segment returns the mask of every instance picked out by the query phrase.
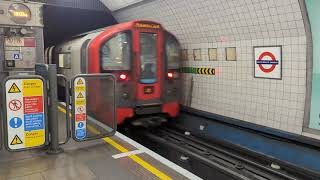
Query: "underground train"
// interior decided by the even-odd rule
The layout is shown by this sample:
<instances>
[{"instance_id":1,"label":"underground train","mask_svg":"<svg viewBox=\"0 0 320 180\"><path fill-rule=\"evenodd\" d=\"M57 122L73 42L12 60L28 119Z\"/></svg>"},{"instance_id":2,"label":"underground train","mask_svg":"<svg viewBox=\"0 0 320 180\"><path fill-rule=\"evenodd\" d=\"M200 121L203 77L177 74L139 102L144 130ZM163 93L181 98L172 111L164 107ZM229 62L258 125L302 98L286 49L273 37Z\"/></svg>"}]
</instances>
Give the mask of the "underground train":
<instances>
[{"instance_id":1,"label":"underground train","mask_svg":"<svg viewBox=\"0 0 320 180\"><path fill-rule=\"evenodd\" d=\"M116 97L116 117L118 125L123 124L126 119L140 119L135 117L140 117L141 121L151 119L147 117L173 117L178 116L179 112L180 80L179 74L180 62L180 46L178 41L174 35L164 29L161 24L155 22L143 20L136 20L111 26L82 34L74 37L70 40L56 46L48 48L46 57L50 63L55 63L58 67L58 72L65 75L69 79L78 74L86 74L109 73L113 74L117 78ZM159 118L161 122L165 118ZM152 118L153 121L158 118Z\"/></svg>"}]
</instances>

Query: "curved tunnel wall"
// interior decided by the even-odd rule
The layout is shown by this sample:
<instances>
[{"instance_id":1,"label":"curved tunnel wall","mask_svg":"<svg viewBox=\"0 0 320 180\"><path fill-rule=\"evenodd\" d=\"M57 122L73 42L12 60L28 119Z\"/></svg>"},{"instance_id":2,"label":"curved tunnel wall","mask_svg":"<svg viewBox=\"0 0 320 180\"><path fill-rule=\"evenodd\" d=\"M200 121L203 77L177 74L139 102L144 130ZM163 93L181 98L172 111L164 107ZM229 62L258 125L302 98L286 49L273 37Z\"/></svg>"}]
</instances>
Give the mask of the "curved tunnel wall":
<instances>
[{"instance_id":1,"label":"curved tunnel wall","mask_svg":"<svg viewBox=\"0 0 320 180\"><path fill-rule=\"evenodd\" d=\"M43 12L44 16L44 29L45 45L46 47L59 44L63 41L71 38L72 36L103 27L109 26L117 23L112 15L105 5L98 0L62 0L49 0L44 6Z\"/></svg>"},{"instance_id":2,"label":"curved tunnel wall","mask_svg":"<svg viewBox=\"0 0 320 180\"><path fill-rule=\"evenodd\" d=\"M298 134L302 134L304 116L306 92L306 66L307 62L306 51L307 47L306 32L300 6L298 0L283 0L279 1L271 0L217 0L213 1L207 0L162 0L160 1L145 1L145 3L131 6L119 10L113 13L116 19L120 22L136 19L145 19L161 22L167 29L175 34L182 44L182 48L188 50L188 60L182 63L187 67L214 67L218 72L216 76L210 76L194 74L184 74L184 104L197 109L246 121ZM254 79L254 69L253 46L272 46L281 44L283 61L282 74L282 80L264 79ZM226 47L236 47L237 61L226 61ZM217 48L218 56L218 61L209 61L208 54L208 48ZM201 49L201 61L193 61L193 49ZM190 105L186 99L192 97ZM192 94L188 93L192 87Z\"/></svg>"}]
</instances>

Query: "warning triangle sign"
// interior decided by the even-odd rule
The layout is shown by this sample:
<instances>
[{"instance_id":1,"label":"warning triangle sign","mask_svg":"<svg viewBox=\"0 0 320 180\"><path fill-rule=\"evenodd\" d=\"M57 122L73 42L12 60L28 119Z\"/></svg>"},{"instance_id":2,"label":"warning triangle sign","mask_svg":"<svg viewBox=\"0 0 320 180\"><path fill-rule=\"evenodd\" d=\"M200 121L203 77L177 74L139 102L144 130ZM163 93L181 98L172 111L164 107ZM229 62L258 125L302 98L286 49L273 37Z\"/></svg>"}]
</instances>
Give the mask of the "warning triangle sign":
<instances>
[{"instance_id":1,"label":"warning triangle sign","mask_svg":"<svg viewBox=\"0 0 320 180\"><path fill-rule=\"evenodd\" d=\"M78 98L84 98L83 94L80 92L77 97Z\"/></svg>"},{"instance_id":2,"label":"warning triangle sign","mask_svg":"<svg viewBox=\"0 0 320 180\"><path fill-rule=\"evenodd\" d=\"M16 84L17 83L13 83L8 92L9 93L20 93L21 91Z\"/></svg>"},{"instance_id":3,"label":"warning triangle sign","mask_svg":"<svg viewBox=\"0 0 320 180\"><path fill-rule=\"evenodd\" d=\"M11 142L10 145L14 145L23 144L22 140L20 139L18 135L15 135L15 136Z\"/></svg>"},{"instance_id":4,"label":"warning triangle sign","mask_svg":"<svg viewBox=\"0 0 320 180\"><path fill-rule=\"evenodd\" d=\"M77 83L77 85L81 85L84 84L83 80L81 79L79 79Z\"/></svg>"}]
</instances>

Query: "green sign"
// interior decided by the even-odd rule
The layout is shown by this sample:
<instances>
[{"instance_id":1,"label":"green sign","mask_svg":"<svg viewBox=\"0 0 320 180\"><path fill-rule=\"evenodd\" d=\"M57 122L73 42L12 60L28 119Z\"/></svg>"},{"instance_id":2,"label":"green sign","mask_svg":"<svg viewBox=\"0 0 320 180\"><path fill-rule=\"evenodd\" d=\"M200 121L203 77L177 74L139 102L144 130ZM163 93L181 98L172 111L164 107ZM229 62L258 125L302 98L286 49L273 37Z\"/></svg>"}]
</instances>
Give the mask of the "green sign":
<instances>
[{"instance_id":1,"label":"green sign","mask_svg":"<svg viewBox=\"0 0 320 180\"><path fill-rule=\"evenodd\" d=\"M313 63L312 84L311 105L309 128L320 130L320 20L319 22L320 13L319 9L320 5L320 1L318 0L306 0L306 4L311 27L313 44Z\"/></svg>"}]
</instances>

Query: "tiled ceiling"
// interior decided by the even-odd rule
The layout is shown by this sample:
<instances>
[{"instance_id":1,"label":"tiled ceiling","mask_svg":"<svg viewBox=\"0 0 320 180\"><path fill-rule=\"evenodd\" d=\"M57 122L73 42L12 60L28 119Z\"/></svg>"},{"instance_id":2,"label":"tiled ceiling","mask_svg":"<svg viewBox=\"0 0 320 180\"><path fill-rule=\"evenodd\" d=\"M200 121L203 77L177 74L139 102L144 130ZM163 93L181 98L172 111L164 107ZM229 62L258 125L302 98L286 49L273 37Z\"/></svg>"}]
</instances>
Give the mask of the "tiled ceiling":
<instances>
[{"instance_id":1,"label":"tiled ceiling","mask_svg":"<svg viewBox=\"0 0 320 180\"><path fill-rule=\"evenodd\" d=\"M106 5L104 6L107 6L111 11L115 11L120 9L131 5L142 1L144 0L102 0L100 1Z\"/></svg>"}]
</instances>

